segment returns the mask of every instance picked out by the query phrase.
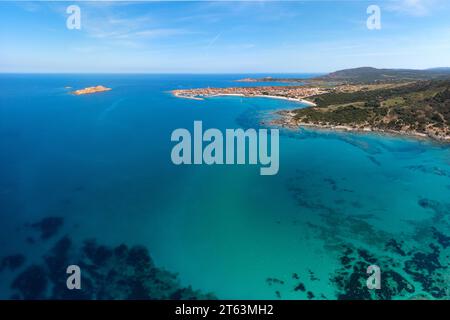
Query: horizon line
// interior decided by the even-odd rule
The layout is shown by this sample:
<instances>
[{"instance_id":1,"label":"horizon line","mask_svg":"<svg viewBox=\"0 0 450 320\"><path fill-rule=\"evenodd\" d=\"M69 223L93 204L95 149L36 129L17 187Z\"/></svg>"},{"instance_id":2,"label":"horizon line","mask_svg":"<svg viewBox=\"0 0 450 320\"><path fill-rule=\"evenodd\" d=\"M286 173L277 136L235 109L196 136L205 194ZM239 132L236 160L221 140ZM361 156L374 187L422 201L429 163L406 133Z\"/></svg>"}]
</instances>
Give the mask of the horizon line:
<instances>
[{"instance_id":1,"label":"horizon line","mask_svg":"<svg viewBox=\"0 0 450 320\"><path fill-rule=\"evenodd\" d=\"M20 71L14 72L4 72L0 71L0 75L11 74L52 74L56 75L61 74L106 74L114 75L116 74L118 75L122 74L145 75L150 75L172 74L177 75L175 74L196 75L208 75L210 74L217 75L224 74L222 75L233 74L293 74L291 75L300 74L323 74L330 73L330 71L324 72L273 72L269 71L267 72L50 72L24 72Z\"/></svg>"},{"instance_id":2,"label":"horizon line","mask_svg":"<svg viewBox=\"0 0 450 320\"><path fill-rule=\"evenodd\" d=\"M350 67L339 69L335 69L331 71L292 71L288 72L278 71L259 71L255 72L247 71L231 72L233 71L227 72L180 72L163 71L161 72L131 72L133 71L125 72L88 72L80 71L82 72L68 71L0 71L0 75L11 74L52 74L56 75L61 74L103 74L118 75L122 74L135 75L144 75L171 74L200 75L210 75L212 74L217 75L224 74L222 75L233 74L293 74L326 74L346 70L365 68L371 68L379 70L384 70L388 69L393 70L412 70L423 71L437 69L450 69L450 66L439 66L424 68L393 68L381 67L362 66L358 67Z\"/></svg>"}]
</instances>

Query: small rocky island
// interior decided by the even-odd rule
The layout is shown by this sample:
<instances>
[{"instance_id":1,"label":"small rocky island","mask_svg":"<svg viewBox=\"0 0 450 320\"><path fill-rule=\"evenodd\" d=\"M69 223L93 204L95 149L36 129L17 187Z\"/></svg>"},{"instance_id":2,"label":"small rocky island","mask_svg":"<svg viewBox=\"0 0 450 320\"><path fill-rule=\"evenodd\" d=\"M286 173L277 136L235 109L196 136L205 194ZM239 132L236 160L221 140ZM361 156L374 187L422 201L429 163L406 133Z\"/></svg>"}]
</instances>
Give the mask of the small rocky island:
<instances>
[{"instance_id":1,"label":"small rocky island","mask_svg":"<svg viewBox=\"0 0 450 320\"><path fill-rule=\"evenodd\" d=\"M101 85L97 85L99 86L88 87L71 92L76 95L81 95L90 94L107 91L109 91L112 89Z\"/></svg>"}]
</instances>

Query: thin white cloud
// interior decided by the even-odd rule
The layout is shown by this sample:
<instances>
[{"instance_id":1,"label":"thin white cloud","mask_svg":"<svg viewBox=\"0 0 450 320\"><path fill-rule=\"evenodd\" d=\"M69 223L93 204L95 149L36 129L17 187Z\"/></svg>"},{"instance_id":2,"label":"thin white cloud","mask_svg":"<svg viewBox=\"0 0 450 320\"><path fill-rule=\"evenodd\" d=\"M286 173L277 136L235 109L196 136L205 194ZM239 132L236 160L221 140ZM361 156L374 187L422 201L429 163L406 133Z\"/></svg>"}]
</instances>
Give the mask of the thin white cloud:
<instances>
[{"instance_id":1,"label":"thin white cloud","mask_svg":"<svg viewBox=\"0 0 450 320\"><path fill-rule=\"evenodd\" d=\"M86 33L88 37L100 40L103 44L131 48L143 48L149 44L145 40L157 38L160 39L170 37L192 34L197 33L190 30L182 28L168 27L161 26L154 17L148 14L140 16L128 17L112 12L106 7L104 11L99 13L98 9L94 12L89 11L83 16L85 17L82 26L82 30Z\"/></svg>"},{"instance_id":2,"label":"thin white cloud","mask_svg":"<svg viewBox=\"0 0 450 320\"><path fill-rule=\"evenodd\" d=\"M212 46L213 46L216 41L220 38L221 34L221 32L220 32L207 44L206 49L208 49Z\"/></svg>"},{"instance_id":3,"label":"thin white cloud","mask_svg":"<svg viewBox=\"0 0 450 320\"><path fill-rule=\"evenodd\" d=\"M149 38L152 37L163 37L181 35L191 34L195 33L186 29L178 28L156 28L154 29L143 30L133 33L131 33L130 36L141 37Z\"/></svg>"},{"instance_id":4,"label":"thin white cloud","mask_svg":"<svg viewBox=\"0 0 450 320\"><path fill-rule=\"evenodd\" d=\"M432 13L440 3L440 0L395 0L390 3L386 5L386 9L390 11L396 12L412 16L416 16L418 17L422 16L426 16Z\"/></svg>"},{"instance_id":5,"label":"thin white cloud","mask_svg":"<svg viewBox=\"0 0 450 320\"><path fill-rule=\"evenodd\" d=\"M40 10L41 4L32 2L27 2L19 1L14 3L20 7L24 10L28 12L36 12Z\"/></svg>"}]
</instances>

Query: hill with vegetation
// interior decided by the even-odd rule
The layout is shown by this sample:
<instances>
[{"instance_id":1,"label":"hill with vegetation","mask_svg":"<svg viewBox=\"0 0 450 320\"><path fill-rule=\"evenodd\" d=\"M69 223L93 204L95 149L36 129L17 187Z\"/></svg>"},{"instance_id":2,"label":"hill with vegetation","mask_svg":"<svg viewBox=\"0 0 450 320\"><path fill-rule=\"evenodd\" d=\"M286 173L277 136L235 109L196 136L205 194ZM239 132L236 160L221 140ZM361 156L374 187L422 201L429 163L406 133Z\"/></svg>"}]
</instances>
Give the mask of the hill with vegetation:
<instances>
[{"instance_id":1,"label":"hill with vegetation","mask_svg":"<svg viewBox=\"0 0 450 320\"><path fill-rule=\"evenodd\" d=\"M337 71L321 76L310 79L290 77L284 78L265 77L261 78L248 78L237 80L239 82L272 82L299 83L313 85L328 85L351 84L389 83L399 83L408 81L412 81L440 79L450 79L450 68L446 67L434 68L421 70L415 69L379 69L371 67L360 67L358 68L346 69Z\"/></svg>"},{"instance_id":2,"label":"hill with vegetation","mask_svg":"<svg viewBox=\"0 0 450 320\"><path fill-rule=\"evenodd\" d=\"M450 139L450 80L427 80L423 81L410 82L374 89L369 86L361 86L356 90L349 92L334 90L327 93L311 97L309 98L318 106L299 109L288 112L290 125L312 125L332 127L341 126L346 126L352 129L372 131L393 131L401 133L421 134L442 140Z\"/></svg>"},{"instance_id":3,"label":"hill with vegetation","mask_svg":"<svg viewBox=\"0 0 450 320\"><path fill-rule=\"evenodd\" d=\"M347 69L338 71L316 78L317 80L328 81L335 81L353 83L391 82L422 80L442 79L450 77L450 68L436 68L423 70L407 69L380 69L369 67L362 67L360 68Z\"/></svg>"}]
</instances>

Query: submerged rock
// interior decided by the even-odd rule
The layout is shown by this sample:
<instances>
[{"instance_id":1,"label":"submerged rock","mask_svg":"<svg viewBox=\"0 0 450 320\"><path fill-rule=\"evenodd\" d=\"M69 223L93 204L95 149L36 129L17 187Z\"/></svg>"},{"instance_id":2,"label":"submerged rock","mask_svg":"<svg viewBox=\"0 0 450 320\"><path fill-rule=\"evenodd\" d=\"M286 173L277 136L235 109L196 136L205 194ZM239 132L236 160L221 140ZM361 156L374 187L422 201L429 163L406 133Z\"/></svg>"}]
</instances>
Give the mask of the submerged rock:
<instances>
[{"instance_id":1,"label":"submerged rock","mask_svg":"<svg viewBox=\"0 0 450 320\"><path fill-rule=\"evenodd\" d=\"M402 256L406 256L406 255L405 251L401 248L401 244L399 243L394 239L390 239L386 244L385 248L388 250L392 251Z\"/></svg>"},{"instance_id":2,"label":"submerged rock","mask_svg":"<svg viewBox=\"0 0 450 320\"><path fill-rule=\"evenodd\" d=\"M14 254L16 255L12 255L4 257L0 262L0 271L4 270L4 269L8 268L11 270L15 270L19 268L23 265L25 261L25 257L21 254Z\"/></svg>"},{"instance_id":3,"label":"submerged rock","mask_svg":"<svg viewBox=\"0 0 450 320\"><path fill-rule=\"evenodd\" d=\"M406 298L416 291L414 287L403 275L393 269L388 257L381 256L377 256L366 249L360 248L353 250L346 246L342 250L341 262L344 261L347 263L342 263L342 267L337 270L331 280L335 285L337 289L337 298L341 300L389 300L402 297ZM373 290L369 290L366 283L368 276L367 267L372 264L382 266L381 275L382 284L380 289Z\"/></svg>"},{"instance_id":4,"label":"submerged rock","mask_svg":"<svg viewBox=\"0 0 450 320\"><path fill-rule=\"evenodd\" d=\"M11 288L18 291L14 296L14 298L29 300L40 299L44 299L46 296L46 291L48 284L46 269L42 266L32 265L24 271L15 279L11 285Z\"/></svg>"},{"instance_id":5,"label":"submerged rock","mask_svg":"<svg viewBox=\"0 0 450 320\"><path fill-rule=\"evenodd\" d=\"M54 236L58 232L64 221L63 218L59 217L47 217L38 222L32 224L31 227L40 231L40 236L42 240L46 240Z\"/></svg>"},{"instance_id":6,"label":"submerged rock","mask_svg":"<svg viewBox=\"0 0 450 320\"><path fill-rule=\"evenodd\" d=\"M14 292L13 297L17 299L187 299L191 300L198 299L215 299L214 295L194 290L190 287L182 287L175 274L155 266L147 249L142 246L135 246L130 248L124 244L114 247L97 244L95 240L86 240L81 248L77 248L69 237L65 236L55 243L54 247L44 254L44 264L31 266L18 275L11 286ZM67 267L72 264L80 266L81 272L81 290L67 290L66 281L68 276L66 272Z\"/></svg>"},{"instance_id":7,"label":"submerged rock","mask_svg":"<svg viewBox=\"0 0 450 320\"><path fill-rule=\"evenodd\" d=\"M304 284L303 283L299 283L294 289L294 291L298 291L305 292L306 289Z\"/></svg>"}]
</instances>

